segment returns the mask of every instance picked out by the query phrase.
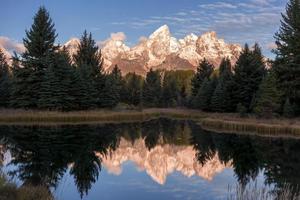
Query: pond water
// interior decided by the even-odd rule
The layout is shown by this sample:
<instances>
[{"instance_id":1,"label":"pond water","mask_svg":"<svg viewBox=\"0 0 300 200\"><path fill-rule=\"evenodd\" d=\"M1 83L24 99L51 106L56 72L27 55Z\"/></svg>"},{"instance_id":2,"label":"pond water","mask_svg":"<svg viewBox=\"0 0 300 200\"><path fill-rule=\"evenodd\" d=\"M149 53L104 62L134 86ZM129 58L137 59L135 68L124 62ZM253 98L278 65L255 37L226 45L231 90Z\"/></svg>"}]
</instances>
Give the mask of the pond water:
<instances>
[{"instance_id":1,"label":"pond water","mask_svg":"<svg viewBox=\"0 0 300 200\"><path fill-rule=\"evenodd\" d=\"M91 125L53 126L0 126L0 163L3 171L19 185L42 185L48 188L57 200L75 200L84 199L88 200L107 199L140 199L227 199L230 188L234 188L238 185L246 186L252 184L267 188L273 192L281 189L287 184L295 188L300 182L300 140L293 139L269 138L231 134L214 133L203 129L195 123L190 121L178 121L166 119L162 119L139 123Z\"/></svg>"}]
</instances>

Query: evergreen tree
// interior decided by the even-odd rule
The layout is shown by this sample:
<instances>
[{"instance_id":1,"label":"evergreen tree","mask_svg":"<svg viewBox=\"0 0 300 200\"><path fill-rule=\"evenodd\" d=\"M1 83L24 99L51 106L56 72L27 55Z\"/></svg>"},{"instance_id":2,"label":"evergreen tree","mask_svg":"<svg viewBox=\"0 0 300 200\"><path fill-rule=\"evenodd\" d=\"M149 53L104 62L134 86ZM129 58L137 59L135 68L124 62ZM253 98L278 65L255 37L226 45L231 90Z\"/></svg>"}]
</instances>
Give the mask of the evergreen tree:
<instances>
[{"instance_id":1,"label":"evergreen tree","mask_svg":"<svg viewBox=\"0 0 300 200\"><path fill-rule=\"evenodd\" d=\"M35 103L32 98L33 92L31 87L32 85L30 77L32 75L32 71L30 68L26 67L21 67L21 65L19 57L15 54L13 57L12 70L12 84L11 93L10 106L14 108L26 108L24 109L32 108L36 105L36 101Z\"/></svg>"},{"instance_id":2,"label":"evergreen tree","mask_svg":"<svg viewBox=\"0 0 300 200\"><path fill-rule=\"evenodd\" d=\"M116 65L112 71L106 78L105 84L102 96L101 97L102 104L100 104L104 107L108 107L111 108L116 106L120 101L120 96L121 90L123 86L123 80L120 69L119 69L117 65Z\"/></svg>"},{"instance_id":3,"label":"evergreen tree","mask_svg":"<svg viewBox=\"0 0 300 200\"><path fill-rule=\"evenodd\" d=\"M217 85L211 100L211 108L213 111L220 112L224 112L231 111L232 109L231 92L232 94L231 87L232 79L233 75L231 69L231 64L229 59L225 57L222 61L219 68L219 77Z\"/></svg>"},{"instance_id":4,"label":"evergreen tree","mask_svg":"<svg viewBox=\"0 0 300 200\"><path fill-rule=\"evenodd\" d=\"M147 73L145 81L143 85L143 89L142 98L143 104L148 107L156 107L160 105L161 91L161 77L159 71L153 71L151 68L150 71Z\"/></svg>"},{"instance_id":5,"label":"evergreen tree","mask_svg":"<svg viewBox=\"0 0 300 200\"><path fill-rule=\"evenodd\" d=\"M226 108L225 101L224 96L225 98L226 92L225 84L223 78L220 78L218 81L217 87L216 88L211 99L211 108L213 111L220 112L224 112Z\"/></svg>"},{"instance_id":6,"label":"evergreen tree","mask_svg":"<svg viewBox=\"0 0 300 200\"><path fill-rule=\"evenodd\" d=\"M206 78L209 79L209 78L213 72L214 67L213 66L213 65L209 63L205 58L199 65L197 68L197 71L195 75L192 79L191 83L192 87L192 97L195 97L197 95L202 83L203 83Z\"/></svg>"},{"instance_id":7,"label":"evergreen tree","mask_svg":"<svg viewBox=\"0 0 300 200\"><path fill-rule=\"evenodd\" d=\"M276 56L274 67L278 80L280 88L284 91L284 96L290 103L295 105L295 114L298 115L300 114L300 27L300 0L290 0L286 8L286 13L282 15L281 26L279 31L275 35L276 42L277 48L274 52L275 52Z\"/></svg>"},{"instance_id":8,"label":"evergreen tree","mask_svg":"<svg viewBox=\"0 0 300 200\"><path fill-rule=\"evenodd\" d=\"M80 104L83 109L93 108L97 105L102 107L101 95L103 95L103 91L106 81L103 74L102 66L103 62L101 52L96 45L95 41L92 39L92 35L84 31L84 32L81 38L77 53L74 57L75 64L77 68L80 75L81 83L83 88L81 96L81 100Z\"/></svg>"},{"instance_id":9,"label":"evergreen tree","mask_svg":"<svg viewBox=\"0 0 300 200\"><path fill-rule=\"evenodd\" d=\"M42 86L46 84L42 84L44 78L46 78L45 73L52 62L52 55L57 48L54 44L57 36L55 32L54 25L47 11L44 7L40 7L38 11L34 17L34 21L29 31L26 31L26 38L23 39L24 47L25 45L26 51L22 55L21 63L24 69L19 69L20 71L18 78L21 80L15 82L15 84L23 84L20 86L15 86L20 88L25 87L29 89L23 91L20 97L24 102L20 102L19 106L24 107L36 108L37 106L36 102L38 102L40 98L40 91L45 90ZM25 99L22 98L26 97L30 102L25 103Z\"/></svg>"},{"instance_id":10,"label":"evergreen tree","mask_svg":"<svg viewBox=\"0 0 300 200\"><path fill-rule=\"evenodd\" d=\"M1 49L0 50L0 107L8 107L9 103L10 93L10 78L9 67L6 60L7 59Z\"/></svg>"},{"instance_id":11,"label":"evergreen tree","mask_svg":"<svg viewBox=\"0 0 300 200\"><path fill-rule=\"evenodd\" d=\"M179 95L178 87L175 79L172 77L165 76L164 78L162 92L162 101L164 106L167 107L173 107L177 105L177 102Z\"/></svg>"},{"instance_id":12,"label":"evergreen tree","mask_svg":"<svg viewBox=\"0 0 300 200\"><path fill-rule=\"evenodd\" d=\"M203 83L200 88L197 95L194 99L194 101L193 103L195 108L202 109L200 110L206 111L210 111L211 109L210 105L211 103L211 98L213 94L216 87L217 82L217 78L215 76L210 79L206 78L205 78Z\"/></svg>"},{"instance_id":13,"label":"evergreen tree","mask_svg":"<svg viewBox=\"0 0 300 200\"><path fill-rule=\"evenodd\" d=\"M80 87L76 80L74 69L71 65L71 61L70 60L69 55L65 48L61 49L53 54L53 61L47 71L46 71L44 80L42 84L42 89L40 97L38 104L39 108L53 110L58 110L67 111L79 108L78 107L76 96L78 94L78 90L76 91L73 89Z\"/></svg>"},{"instance_id":14,"label":"evergreen tree","mask_svg":"<svg viewBox=\"0 0 300 200\"><path fill-rule=\"evenodd\" d=\"M273 116L274 113L277 112L280 106L280 100L281 96L280 92L277 87L277 81L274 73L272 72L265 77L260 85L259 89L257 93L257 97L254 110L256 114L260 116L269 118Z\"/></svg>"},{"instance_id":15,"label":"evergreen tree","mask_svg":"<svg viewBox=\"0 0 300 200\"><path fill-rule=\"evenodd\" d=\"M294 117L295 115L294 106L291 104L289 99L286 99L286 100L283 107L283 116L289 118Z\"/></svg>"},{"instance_id":16,"label":"evergreen tree","mask_svg":"<svg viewBox=\"0 0 300 200\"><path fill-rule=\"evenodd\" d=\"M187 104L187 95L188 97L187 90L185 84L183 84L180 90L179 99L179 103L178 101L179 106L186 106Z\"/></svg>"},{"instance_id":17,"label":"evergreen tree","mask_svg":"<svg viewBox=\"0 0 300 200\"><path fill-rule=\"evenodd\" d=\"M128 79L127 83L126 84L126 92L127 92L126 96L126 101L128 104L137 106L138 105L141 103L142 85L143 80L142 79L142 78L134 73L127 75Z\"/></svg>"},{"instance_id":18,"label":"evergreen tree","mask_svg":"<svg viewBox=\"0 0 300 200\"><path fill-rule=\"evenodd\" d=\"M246 108L247 112L251 112L251 103L253 99L265 74L265 65L263 61L263 57L261 53L260 47L256 44L254 45L253 50L250 50L247 44L246 44L236 64L234 71L235 71L234 76L234 86L233 91L235 92L234 96L235 105L240 104Z\"/></svg>"}]
</instances>

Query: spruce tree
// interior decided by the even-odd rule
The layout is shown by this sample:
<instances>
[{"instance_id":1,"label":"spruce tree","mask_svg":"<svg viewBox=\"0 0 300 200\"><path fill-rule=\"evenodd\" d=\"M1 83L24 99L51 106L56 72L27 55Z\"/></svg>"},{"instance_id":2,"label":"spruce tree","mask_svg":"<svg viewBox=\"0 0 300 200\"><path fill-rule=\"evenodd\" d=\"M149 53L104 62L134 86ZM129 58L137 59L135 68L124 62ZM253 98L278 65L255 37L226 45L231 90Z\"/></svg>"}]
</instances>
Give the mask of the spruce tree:
<instances>
[{"instance_id":1,"label":"spruce tree","mask_svg":"<svg viewBox=\"0 0 300 200\"><path fill-rule=\"evenodd\" d=\"M75 64L77 68L80 75L81 83L83 88L81 96L81 100L80 104L82 107L82 109L86 109L93 108L97 106L102 106L101 97L103 94L103 90L105 85L105 81L102 68L103 60L101 54L101 52L96 45L96 44L92 37L91 33L89 34L85 30L79 44L78 50L74 57Z\"/></svg>"},{"instance_id":2,"label":"spruce tree","mask_svg":"<svg viewBox=\"0 0 300 200\"><path fill-rule=\"evenodd\" d=\"M200 110L207 111L211 111L211 98L215 90L217 82L217 78L215 76L210 79L206 78L205 77L203 84L202 84L200 89L199 89L198 93L194 99L193 103L195 108L202 109Z\"/></svg>"},{"instance_id":3,"label":"spruce tree","mask_svg":"<svg viewBox=\"0 0 300 200\"><path fill-rule=\"evenodd\" d=\"M224 112L226 108L225 102L225 98L224 98L226 93L225 82L223 79L224 78L219 78L218 83L214 92L211 99L211 107L212 111L220 112Z\"/></svg>"},{"instance_id":4,"label":"spruce tree","mask_svg":"<svg viewBox=\"0 0 300 200\"><path fill-rule=\"evenodd\" d=\"M1 49L0 50L0 108L3 107L8 107L9 105L9 100L11 91L10 84L10 79L9 66L6 60L7 59Z\"/></svg>"},{"instance_id":5,"label":"spruce tree","mask_svg":"<svg viewBox=\"0 0 300 200\"><path fill-rule=\"evenodd\" d=\"M126 101L128 104L136 106L140 104L141 103L142 85L142 81L143 83L142 77L139 76L134 73L127 75L128 79L127 83L126 84L126 90L127 94L126 97Z\"/></svg>"},{"instance_id":6,"label":"spruce tree","mask_svg":"<svg viewBox=\"0 0 300 200\"><path fill-rule=\"evenodd\" d=\"M179 103L178 101L179 106L187 106L187 96L188 98L187 90L185 84L182 84L179 95Z\"/></svg>"},{"instance_id":7,"label":"spruce tree","mask_svg":"<svg viewBox=\"0 0 300 200\"><path fill-rule=\"evenodd\" d=\"M58 110L67 111L72 110L78 108L76 96L77 94L74 87L78 88L78 83L74 82L78 80L76 80L74 69L71 65L71 62L69 56L69 54L64 47L63 49L58 51L53 54L52 62L49 67L45 74L45 78L44 79L42 88L41 97L38 103L39 108L53 110Z\"/></svg>"},{"instance_id":8,"label":"spruce tree","mask_svg":"<svg viewBox=\"0 0 300 200\"><path fill-rule=\"evenodd\" d=\"M285 102L283 108L283 116L289 118L291 118L295 116L294 106L293 106L288 98L285 100Z\"/></svg>"},{"instance_id":9,"label":"spruce tree","mask_svg":"<svg viewBox=\"0 0 300 200\"><path fill-rule=\"evenodd\" d=\"M33 92L31 87L32 85L30 77L32 75L32 71L30 68L26 67L21 67L21 64L20 59L16 54L13 56L12 69L12 84L11 91L10 106L14 108L22 108L27 109L32 108L36 106L36 102L32 99Z\"/></svg>"},{"instance_id":10,"label":"spruce tree","mask_svg":"<svg viewBox=\"0 0 300 200\"><path fill-rule=\"evenodd\" d=\"M233 87L235 105L240 104L246 108L248 113L252 111L251 107L251 103L257 91L262 80L265 75L266 70L265 69L265 65L263 61L263 57L261 53L260 47L256 44L254 45L253 50L250 50L247 44L246 44L235 66L234 72L234 89Z\"/></svg>"},{"instance_id":11,"label":"spruce tree","mask_svg":"<svg viewBox=\"0 0 300 200\"><path fill-rule=\"evenodd\" d=\"M197 69L196 73L192 79L191 83L192 87L192 97L195 97L197 95L202 83L203 83L206 78L209 79L209 78L213 72L214 67L213 66L213 65L209 63L205 58L199 65L197 68Z\"/></svg>"},{"instance_id":12,"label":"spruce tree","mask_svg":"<svg viewBox=\"0 0 300 200\"><path fill-rule=\"evenodd\" d=\"M233 75L231 69L231 64L229 59L225 57L222 61L219 68L219 76L216 88L213 94L211 101L211 108L213 111L220 112L227 112L232 110L232 105L233 103L231 99L232 92L231 88L232 84L232 79Z\"/></svg>"},{"instance_id":13,"label":"spruce tree","mask_svg":"<svg viewBox=\"0 0 300 200\"><path fill-rule=\"evenodd\" d=\"M255 105L254 110L257 115L264 117L269 118L273 116L275 112L278 112L280 105L281 92L278 90L277 86L277 82L275 74L271 71L263 80L261 84L257 93L257 96Z\"/></svg>"},{"instance_id":14,"label":"spruce tree","mask_svg":"<svg viewBox=\"0 0 300 200\"><path fill-rule=\"evenodd\" d=\"M167 107L173 107L177 106L177 102L179 95L178 87L176 81L174 77L170 77L166 76L164 78L162 92L162 101L164 106Z\"/></svg>"},{"instance_id":15,"label":"spruce tree","mask_svg":"<svg viewBox=\"0 0 300 200\"><path fill-rule=\"evenodd\" d=\"M21 99L25 96L30 97L30 103L21 103L18 105L32 108L36 108L41 94L39 93L43 90L43 80L50 64L52 63L51 56L57 48L55 45L55 40L57 36L54 28L54 24L51 19L48 12L44 7L40 7L38 11L34 17L34 21L30 29L26 31L26 38L23 39L24 47L25 45L26 51L22 55L21 63L24 69L20 69L22 75L18 77L20 80L15 83L24 85L19 87L25 87L30 88L22 92Z\"/></svg>"},{"instance_id":16,"label":"spruce tree","mask_svg":"<svg viewBox=\"0 0 300 200\"><path fill-rule=\"evenodd\" d=\"M146 78L143 85L143 90L142 97L143 105L147 106L148 107L155 107L160 106L161 92L161 77L159 71L153 71L151 68L150 71L147 73Z\"/></svg>"},{"instance_id":17,"label":"spruce tree","mask_svg":"<svg viewBox=\"0 0 300 200\"><path fill-rule=\"evenodd\" d=\"M280 30L275 34L277 49L275 50L276 58L275 63L273 67L277 75L280 88L284 91L284 98L289 100L291 104L293 104L295 108L295 114L298 115L300 114L300 27L300 0L290 0L286 7L286 13L282 15Z\"/></svg>"},{"instance_id":18,"label":"spruce tree","mask_svg":"<svg viewBox=\"0 0 300 200\"><path fill-rule=\"evenodd\" d=\"M114 107L119 103L120 103L120 97L121 90L123 86L123 80L121 72L117 65L113 68L113 69L111 73L106 77L105 85L104 88L102 96L101 94L102 101L102 106L105 107L113 108Z\"/></svg>"}]
</instances>

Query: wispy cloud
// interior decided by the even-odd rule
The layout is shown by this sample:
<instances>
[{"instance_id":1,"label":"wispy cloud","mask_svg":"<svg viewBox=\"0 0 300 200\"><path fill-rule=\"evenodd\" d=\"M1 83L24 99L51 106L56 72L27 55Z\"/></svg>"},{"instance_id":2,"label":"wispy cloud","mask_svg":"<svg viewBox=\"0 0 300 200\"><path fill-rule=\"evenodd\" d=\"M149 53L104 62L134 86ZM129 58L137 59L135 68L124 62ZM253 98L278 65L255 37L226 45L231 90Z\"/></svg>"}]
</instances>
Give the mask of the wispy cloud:
<instances>
[{"instance_id":1,"label":"wispy cloud","mask_svg":"<svg viewBox=\"0 0 300 200\"><path fill-rule=\"evenodd\" d=\"M167 24L171 26L171 30L174 29L174 36L181 37L192 32L198 34L208 31L214 30L220 35L231 42L248 43L258 42L262 44L267 51L267 44L273 42L273 38L274 32L278 29L281 15L279 14L284 11L285 2L281 0L247 0L237 3L229 0L225 2L221 0L220 1L209 3L196 5L193 9L182 9L176 12L170 14L158 16L149 16L148 18L140 19L133 19L127 22L121 24L136 29L141 29L150 26L159 26L163 24Z\"/></svg>"},{"instance_id":2,"label":"wispy cloud","mask_svg":"<svg viewBox=\"0 0 300 200\"><path fill-rule=\"evenodd\" d=\"M221 9L219 8L225 9L223 8L228 9L236 9L238 6L234 4L222 2L218 2L214 3L206 4L201 4L197 6L203 9Z\"/></svg>"},{"instance_id":3,"label":"wispy cloud","mask_svg":"<svg viewBox=\"0 0 300 200\"><path fill-rule=\"evenodd\" d=\"M22 43L18 43L18 42L7 37L1 36L0 37L0 46L6 50L7 51L12 53L14 51L18 52L16 53L21 53L25 51L25 48L23 44Z\"/></svg>"}]
</instances>

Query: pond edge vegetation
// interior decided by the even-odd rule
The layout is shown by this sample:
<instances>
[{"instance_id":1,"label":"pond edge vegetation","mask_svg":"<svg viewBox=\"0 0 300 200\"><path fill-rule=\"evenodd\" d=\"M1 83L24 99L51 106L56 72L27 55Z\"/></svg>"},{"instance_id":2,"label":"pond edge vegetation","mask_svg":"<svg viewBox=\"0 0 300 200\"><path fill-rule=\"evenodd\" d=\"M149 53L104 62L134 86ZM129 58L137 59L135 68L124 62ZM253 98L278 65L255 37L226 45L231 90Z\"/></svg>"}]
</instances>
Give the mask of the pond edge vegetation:
<instances>
[{"instance_id":1,"label":"pond edge vegetation","mask_svg":"<svg viewBox=\"0 0 300 200\"><path fill-rule=\"evenodd\" d=\"M151 109L129 110L117 111L119 110L106 110L84 111L69 112L41 111L8 110L0 110L0 125L65 125L80 124L87 124L120 123L145 121L162 118L166 118L182 120L192 120L198 122L203 127L202 128L216 132L251 134L255 134L265 136L292 137L300 137L300 120L296 118L294 119L279 118L267 119L261 119L250 115L245 117L241 117L235 113L212 113L202 112L198 110L184 109L165 109L155 108Z\"/></svg>"}]
</instances>

